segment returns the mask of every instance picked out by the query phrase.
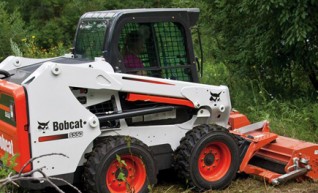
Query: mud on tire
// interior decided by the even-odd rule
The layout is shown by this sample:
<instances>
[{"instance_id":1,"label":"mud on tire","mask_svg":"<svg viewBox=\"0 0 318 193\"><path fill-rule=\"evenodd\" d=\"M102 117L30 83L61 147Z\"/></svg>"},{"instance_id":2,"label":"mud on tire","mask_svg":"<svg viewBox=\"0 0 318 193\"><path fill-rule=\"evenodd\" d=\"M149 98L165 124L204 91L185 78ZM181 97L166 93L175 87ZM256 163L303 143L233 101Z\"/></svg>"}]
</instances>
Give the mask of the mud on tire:
<instances>
[{"instance_id":1,"label":"mud on tire","mask_svg":"<svg viewBox=\"0 0 318 193\"><path fill-rule=\"evenodd\" d=\"M83 177L86 191L89 193L103 193L114 192L118 193L125 192L142 192L140 193L148 192L148 185L154 185L156 182L157 171L153 155L148 147L140 141L134 138L119 136L114 137L110 137L97 143L85 164Z\"/></svg>"},{"instance_id":2,"label":"mud on tire","mask_svg":"<svg viewBox=\"0 0 318 193\"><path fill-rule=\"evenodd\" d=\"M194 187L196 191L202 191L210 189L223 189L227 187L235 177L237 171L239 166L239 153L238 146L234 137L229 133L227 129L217 125L200 125L187 132L186 136L182 138L180 144L175 153L175 162L174 164L179 176L185 180L190 188Z\"/></svg>"}]
</instances>

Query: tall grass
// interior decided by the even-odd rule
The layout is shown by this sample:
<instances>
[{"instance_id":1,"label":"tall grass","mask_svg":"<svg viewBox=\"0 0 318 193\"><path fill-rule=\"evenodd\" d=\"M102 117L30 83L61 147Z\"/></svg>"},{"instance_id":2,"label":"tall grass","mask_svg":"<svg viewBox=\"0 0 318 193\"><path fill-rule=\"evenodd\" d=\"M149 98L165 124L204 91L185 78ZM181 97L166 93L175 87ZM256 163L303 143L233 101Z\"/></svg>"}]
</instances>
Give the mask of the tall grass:
<instances>
[{"instance_id":1,"label":"tall grass","mask_svg":"<svg viewBox=\"0 0 318 193\"><path fill-rule=\"evenodd\" d=\"M232 105L234 108L242 113L247 115L252 122L256 122L264 120L270 121L271 130L280 135L286 136L316 143L318 142L318 99L311 96L302 96L292 95L286 99L286 98L274 96L263 88L261 80L252 80L248 77L230 73L230 72L224 64L220 63L216 64L206 65L205 75L201 82L216 85L227 85L230 89Z\"/></svg>"}]
</instances>

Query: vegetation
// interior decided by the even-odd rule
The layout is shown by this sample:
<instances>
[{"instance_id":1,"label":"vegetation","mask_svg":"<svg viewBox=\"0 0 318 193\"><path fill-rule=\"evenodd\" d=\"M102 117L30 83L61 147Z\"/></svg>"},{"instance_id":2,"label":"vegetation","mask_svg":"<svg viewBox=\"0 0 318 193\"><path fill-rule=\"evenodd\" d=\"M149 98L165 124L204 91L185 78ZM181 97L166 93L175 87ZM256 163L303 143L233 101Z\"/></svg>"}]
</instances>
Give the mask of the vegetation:
<instances>
[{"instance_id":1,"label":"vegetation","mask_svg":"<svg viewBox=\"0 0 318 193\"><path fill-rule=\"evenodd\" d=\"M29 57L50 57L60 55L66 52L71 48L77 22L81 14L87 11L143 7L199 7L201 12L199 25L203 44L205 61L204 74L202 82L216 85L221 84L229 86L234 107L247 115L252 121L269 120L272 128L278 134L318 143L318 5L318 1L312 0L298 0L294 1L280 0L263 1L259 0L171 0L138 0L132 1L98 0L0 0L0 40L0 61L9 55L14 54ZM232 191L241 192L250 191L245 187ZM179 192L178 188L173 187L168 192ZM267 192L267 188L259 191ZM198 40L194 39L197 45Z\"/></svg>"}]
</instances>

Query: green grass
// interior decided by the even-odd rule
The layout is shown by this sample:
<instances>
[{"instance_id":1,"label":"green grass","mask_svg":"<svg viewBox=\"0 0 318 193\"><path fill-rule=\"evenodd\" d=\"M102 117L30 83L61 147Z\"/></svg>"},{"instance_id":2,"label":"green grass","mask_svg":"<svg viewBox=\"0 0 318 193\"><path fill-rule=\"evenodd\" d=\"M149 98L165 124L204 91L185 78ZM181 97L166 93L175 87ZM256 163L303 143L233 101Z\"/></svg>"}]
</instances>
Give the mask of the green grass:
<instances>
[{"instance_id":1,"label":"green grass","mask_svg":"<svg viewBox=\"0 0 318 193\"><path fill-rule=\"evenodd\" d=\"M279 93L273 94L269 93L266 89L264 89L260 80L252 80L248 77L237 74L230 74L225 65L221 63L217 64L209 65L206 68L204 77L201 82L212 85L227 85L229 88L231 97L232 107L244 114L253 122L256 122L264 120L269 120L272 131L280 135L286 136L312 142L318 143L318 96L301 95L297 93L292 93L288 96L282 97ZM281 88L283 93L284 88Z\"/></svg>"},{"instance_id":2,"label":"green grass","mask_svg":"<svg viewBox=\"0 0 318 193\"><path fill-rule=\"evenodd\" d=\"M223 190L209 190L204 193L278 193L282 192L291 193L318 193L318 183L306 181L299 183L292 181L286 183L279 186L273 186L266 183L261 180L254 179L252 176L247 178L237 179L233 181L231 185L227 189ZM190 188L187 189L183 188L181 184L158 184L154 189L153 193L193 193Z\"/></svg>"}]
</instances>

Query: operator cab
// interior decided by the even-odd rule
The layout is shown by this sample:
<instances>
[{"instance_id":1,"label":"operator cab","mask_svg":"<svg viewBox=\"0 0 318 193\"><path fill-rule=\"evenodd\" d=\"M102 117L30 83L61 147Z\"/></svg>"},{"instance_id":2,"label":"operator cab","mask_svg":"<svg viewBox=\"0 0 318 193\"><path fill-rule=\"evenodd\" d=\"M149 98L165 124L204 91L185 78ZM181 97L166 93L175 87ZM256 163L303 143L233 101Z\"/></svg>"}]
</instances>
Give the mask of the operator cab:
<instances>
[{"instance_id":1,"label":"operator cab","mask_svg":"<svg viewBox=\"0 0 318 193\"><path fill-rule=\"evenodd\" d=\"M170 79L193 82L198 82L197 68L193 48L191 34L189 28L193 27L198 19L199 13L199 9L178 9L170 8L168 9L134 9L91 12L84 14L80 19L77 30L74 43L74 57L92 60L96 57L104 57L106 61L110 63L116 72L142 75Z\"/></svg>"}]
</instances>

